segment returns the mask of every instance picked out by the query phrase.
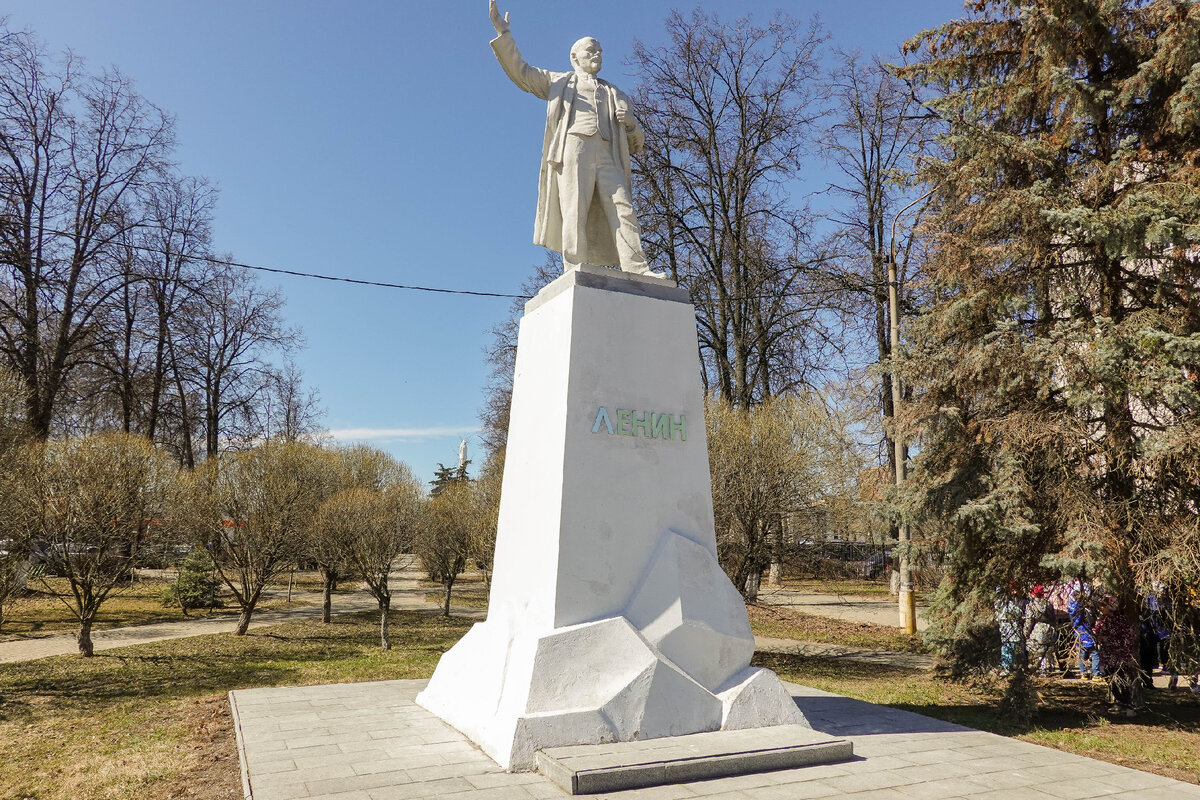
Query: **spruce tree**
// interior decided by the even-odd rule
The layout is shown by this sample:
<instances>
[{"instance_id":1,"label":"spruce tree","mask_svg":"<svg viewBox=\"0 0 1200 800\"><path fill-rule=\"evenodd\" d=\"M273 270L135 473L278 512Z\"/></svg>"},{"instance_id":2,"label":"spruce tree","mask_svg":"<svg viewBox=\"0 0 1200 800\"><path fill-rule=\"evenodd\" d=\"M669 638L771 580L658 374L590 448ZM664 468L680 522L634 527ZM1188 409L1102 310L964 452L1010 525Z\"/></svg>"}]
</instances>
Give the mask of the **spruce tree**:
<instances>
[{"instance_id":1,"label":"spruce tree","mask_svg":"<svg viewBox=\"0 0 1200 800\"><path fill-rule=\"evenodd\" d=\"M996 591L1024 591L1029 584L1077 577L1101 580L1133 621L1137 593L1154 579L1178 587L1200 577L1200 138L1200 5L1178 0L980 0L969 5L967 17L924 32L905 45L912 60L900 73L916 85L945 124L944 159L928 163L922 176L934 193L928 290L936 302L906 333L909 350L900 367L918 394L907 412L909 435L920 434L914 473L901 502L932 545L945 551L947 572L934 605L935 636L948 651L970 638L989 617Z\"/></svg>"},{"instance_id":2,"label":"spruce tree","mask_svg":"<svg viewBox=\"0 0 1200 800\"><path fill-rule=\"evenodd\" d=\"M470 480L465 468L470 464L470 460L451 468L439 462L438 467L435 471L434 478L430 483L431 487L430 495L435 498L449 487L465 483Z\"/></svg>"}]
</instances>

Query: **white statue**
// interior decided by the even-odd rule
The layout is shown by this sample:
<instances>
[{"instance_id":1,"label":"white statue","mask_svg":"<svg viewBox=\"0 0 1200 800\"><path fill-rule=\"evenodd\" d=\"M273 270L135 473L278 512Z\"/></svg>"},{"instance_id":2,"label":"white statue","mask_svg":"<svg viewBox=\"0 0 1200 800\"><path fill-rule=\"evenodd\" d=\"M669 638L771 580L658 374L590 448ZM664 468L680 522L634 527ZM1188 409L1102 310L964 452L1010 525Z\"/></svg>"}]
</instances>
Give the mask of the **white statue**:
<instances>
[{"instance_id":1,"label":"white statue","mask_svg":"<svg viewBox=\"0 0 1200 800\"><path fill-rule=\"evenodd\" d=\"M628 97L612 84L597 77L602 64L602 47L593 37L582 38L571 47L572 72L554 72L530 66L523 59L510 32L509 14L501 16L495 0L489 0L490 17L498 36L490 42L494 53L509 78L520 88L548 102L533 243L561 252L566 272L582 264L619 265L624 272L662 276L649 270L641 245L639 225L632 204L630 154L640 152L645 136L632 112Z\"/></svg>"},{"instance_id":2,"label":"white statue","mask_svg":"<svg viewBox=\"0 0 1200 800\"><path fill-rule=\"evenodd\" d=\"M467 464L467 451L468 447L466 439L461 439L458 456L458 465L461 470Z\"/></svg>"}]
</instances>

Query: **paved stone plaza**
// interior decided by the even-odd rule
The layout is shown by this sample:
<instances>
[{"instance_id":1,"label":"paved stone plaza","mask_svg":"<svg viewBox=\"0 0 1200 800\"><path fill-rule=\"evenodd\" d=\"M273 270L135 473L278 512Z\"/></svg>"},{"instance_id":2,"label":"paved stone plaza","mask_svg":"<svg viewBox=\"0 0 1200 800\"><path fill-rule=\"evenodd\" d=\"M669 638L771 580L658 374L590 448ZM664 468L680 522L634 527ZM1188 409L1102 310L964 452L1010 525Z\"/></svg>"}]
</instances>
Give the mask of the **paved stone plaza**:
<instances>
[{"instance_id":1,"label":"paved stone plaza","mask_svg":"<svg viewBox=\"0 0 1200 800\"><path fill-rule=\"evenodd\" d=\"M408 680L232 691L247 799L262 800L409 800L448 797L464 800L523 800L569 796L539 773L505 774L461 734L413 702L426 681ZM1200 787L788 683L803 713L817 730L853 741L855 759L843 763L621 792L602 796L635 800L673 800L683 798L783 800L848 797L858 800L942 800L987 798L995 800L1117 798L1132 800L1200 800Z\"/></svg>"}]
</instances>

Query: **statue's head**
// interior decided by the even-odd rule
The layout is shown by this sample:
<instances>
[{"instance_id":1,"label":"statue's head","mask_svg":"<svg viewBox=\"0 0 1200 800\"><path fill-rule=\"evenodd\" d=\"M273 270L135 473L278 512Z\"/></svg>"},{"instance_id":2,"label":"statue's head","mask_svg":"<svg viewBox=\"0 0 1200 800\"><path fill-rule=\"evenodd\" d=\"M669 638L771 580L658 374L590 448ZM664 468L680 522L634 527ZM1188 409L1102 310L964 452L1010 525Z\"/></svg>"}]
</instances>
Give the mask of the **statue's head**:
<instances>
[{"instance_id":1,"label":"statue's head","mask_svg":"<svg viewBox=\"0 0 1200 800\"><path fill-rule=\"evenodd\" d=\"M600 44L595 38L589 37L580 38L572 47L570 55L572 66L576 69L595 75L600 71L602 64L602 49Z\"/></svg>"}]
</instances>

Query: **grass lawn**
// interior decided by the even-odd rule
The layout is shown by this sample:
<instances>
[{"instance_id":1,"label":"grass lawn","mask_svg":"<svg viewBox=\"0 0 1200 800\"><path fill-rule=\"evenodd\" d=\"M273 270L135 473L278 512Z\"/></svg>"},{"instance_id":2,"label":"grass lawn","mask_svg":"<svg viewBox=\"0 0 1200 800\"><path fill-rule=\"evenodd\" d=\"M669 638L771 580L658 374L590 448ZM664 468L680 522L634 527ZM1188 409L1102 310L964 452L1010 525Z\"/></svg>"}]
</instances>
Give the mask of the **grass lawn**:
<instances>
[{"instance_id":1,"label":"grass lawn","mask_svg":"<svg viewBox=\"0 0 1200 800\"><path fill-rule=\"evenodd\" d=\"M234 688L429 677L441 654L469 629L471 622L411 612L392 612L393 651L384 652L378 647L378 617L372 613L337 617L330 625L307 621L255 629L242 638L224 634L167 641L101 652L91 659L66 656L0 666L0 797L24 800L142 800L146 798L241 798L239 767L226 693Z\"/></svg>"},{"instance_id":2,"label":"grass lawn","mask_svg":"<svg viewBox=\"0 0 1200 800\"><path fill-rule=\"evenodd\" d=\"M28 593L5 604L3 625L0 629L0 642L39 637L52 634L73 633L78 629L78 623L62 600L48 589L70 596L69 584L65 578L47 578L45 587L41 581L31 582ZM187 619L177 606L164 606L162 599L164 591L174 579L141 577L130 586L121 586L102 604L93 628L99 629ZM224 590L221 594L223 606L212 610L202 609L189 611L191 618L211 614L222 615L237 615L240 610L230 594ZM284 596L263 597L255 611L274 610L302 605L297 602L288 603Z\"/></svg>"},{"instance_id":3,"label":"grass lawn","mask_svg":"<svg viewBox=\"0 0 1200 800\"><path fill-rule=\"evenodd\" d=\"M872 599L890 599L889 584L886 580L877 581L862 579L846 578L828 579L785 577L780 581L783 588L798 591L822 594L831 594L862 597Z\"/></svg>"},{"instance_id":4,"label":"grass lawn","mask_svg":"<svg viewBox=\"0 0 1200 800\"><path fill-rule=\"evenodd\" d=\"M1046 681L1038 683L1042 704L1030 730L1020 730L1007 723L995 709L1003 688L999 683L954 683L935 678L932 673L831 659L759 653L753 663L773 669L787 680L878 704L886 705L1161 775L1195 784L1200 782L1200 698L1184 690L1148 692L1149 711L1132 720L1108 718L1106 691L1102 685L1071 681Z\"/></svg>"},{"instance_id":5,"label":"grass lawn","mask_svg":"<svg viewBox=\"0 0 1200 800\"><path fill-rule=\"evenodd\" d=\"M886 580L874 580L851 578L805 578L785 576L780 583L783 588L796 591L819 594L830 594L876 600L895 601L895 596L890 594L890 583ZM923 604L929 600L926 591L917 591L917 602Z\"/></svg>"},{"instance_id":6,"label":"grass lawn","mask_svg":"<svg viewBox=\"0 0 1200 800\"><path fill-rule=\"evenodd\" d=\"M461 574L455 581L451 594L451 605L472 608L486 609L488 605L488 591L483 580L483 576L477 572L469 572ZM429 602L440 605L444 604L444 591L441 583L421 578L421 586L431 590L426 592L425 599Z\"/></svg>"},{"instance_id":7,"label":"grass lawn","mask_svg":"<svg viewBox=\"0 0 1200 800\"><path fill-rule=\"evenodd\" d=\"M862 623L809 614L786 607L765 605L747 605L752 631L758 636L835 644L854 647L901 652L923 653L927 652L920 638L905 635L899 628L868 623Z\"/></svg>"},{"instance_id":8,"label":"grass lawn","mask_svg":"<svg viewBox=\"0 0 1200 800\"><path fill-rule=\"evenodd\" d=\"M276 576L266 584L269 588L279 591L287 591L290 578L293 591L316 592L324 592L324 582L319 571L311 570L298 570L293 573L285 571ZM356 578L338 581L334 594L353 593L360 590L362 586L362 581Z\"/></svg>"}]
</instances>

